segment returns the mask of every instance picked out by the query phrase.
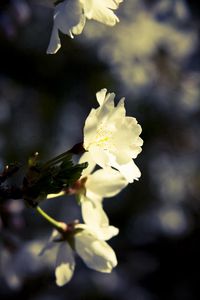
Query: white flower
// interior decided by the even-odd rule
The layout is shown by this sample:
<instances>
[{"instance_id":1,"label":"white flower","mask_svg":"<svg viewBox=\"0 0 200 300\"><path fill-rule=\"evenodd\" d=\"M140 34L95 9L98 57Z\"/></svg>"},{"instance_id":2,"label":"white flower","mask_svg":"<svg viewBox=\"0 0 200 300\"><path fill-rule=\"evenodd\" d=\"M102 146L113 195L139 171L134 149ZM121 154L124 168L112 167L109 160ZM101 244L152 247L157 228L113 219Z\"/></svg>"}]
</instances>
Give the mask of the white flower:
<instances>
[{"instance_id":1,"label":"white flower","mask_svg":"<svg viewBox=\"0 0 200 300\"><path fill-rule=\"evenodd\" d=\"M118 169L128 182L133 182L134 179L137 179L142 175L132 159L136 158L141 151L141 147L143 143L142 139L139 136L142 130L136 119L132 117L127 117L124 105L124 97L120 101L115 108L114 103L115 93L109 93L106 95L107 89L103 89L96 94L99 105L98 109L92 109L85 122L84 131L84 147L90 154L92 158L97 164L103 168L110 166Z\"/></svg>"},{"instance_id":2,"label":"white flower","mask_svg":"<svg viewBox=\"0 0 200 300\"><path fill-rule=\"evenodd\" d=\"M57 52L61 46L60 41L59 34L59 30L63 33L69 35L72 39L74 35L80 35L85 25L86 19L93 19L100 22L110 26L114 26L119 20L117 16L113 12L123 0L66 0L56 5L54 15L54 23L51 36L50 42L47 51L48 54L53 54Z\"/></svg>"},{"instance_id":3,"label":"white flower","mask_svg":"<svg viewBox=\"0 0 200 300\"><path fill-rule=\"evenodd\" d=\"M105 241L99 240L97 236L90 229L90 228L83 224L74 225L74 231L66 234L66 240L61 240L61 236L55 229L53 232L50 239L47 244L42 251L41 254L43 254L47 251L53 248L57 247L57 252L56 265L55 272L56 282L58 286L62 286L70 281L74 273L75 265L74 250L80 256L88 267L99 272L110 273L117 264L116 256L113 250Z\"/></svg>"},{"instance_id":4,"label":"white flower","mask_svg":"<svg viewBox=\"0 0 200 300\"><path fill-rule=\"evenodd\" d=\"M91 173L96 165L94 161L92 161L89 152L85 152L78 163L82 163L86 161L89 163L88 168L84 169L82 176L84 180L84 189L80 189L79 197L81 205L82 215L84 222L98 235L99 239L108 240L112 236L118 234L118 228L113 226L109 226L109 221L107 216L103 209L102 204L103 198L115 196L117 194L129 183L127 181L118 171L108 167L104 169L100 169L92 173Z\"/></svg>"}]
</instances>

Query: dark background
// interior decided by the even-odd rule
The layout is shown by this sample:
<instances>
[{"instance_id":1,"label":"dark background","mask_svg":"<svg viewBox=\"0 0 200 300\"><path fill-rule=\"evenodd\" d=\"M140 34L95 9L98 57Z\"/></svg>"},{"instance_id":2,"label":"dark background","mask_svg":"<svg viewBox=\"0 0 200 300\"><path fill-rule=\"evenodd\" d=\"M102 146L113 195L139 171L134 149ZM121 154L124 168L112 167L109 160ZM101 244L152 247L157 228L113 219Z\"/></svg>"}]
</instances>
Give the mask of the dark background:
<instances>
[{"instance_id":1,"label":"dark background","mask_svg":"<svg viewBox=\"0 0 200 300\"><path fill-rule=\"evenodd\" d=\"M91 108L96 106L95 93L102 88L107 88L109 92L115 92L117 101L122 97L126 97L127 114L136 117L143 128L142 137L144 141L143 151L135 161L142 173L140 180L130 185L115 198L105 200L105 209L110 218L110 223L120 229L119 235L110 241L118 257L118 266L108 275L89 270L78 257L74 278L70 283L62 288L55 286L53 269L54 257L42 258L37 255L51 233L51 227L30 208L25 207L22 201L11 200L0 206L0 299L13 299L22 297L33 300L75 299L88 300L92 299L117 300L200 300L200 120L200 84L199 27L200 14L197 1L139 0L125 0L116 12L121 22L112 28L89 20L82 35L72 40L67 36L61 35L62 47L56 55L46 55L46 51L51 33L53 12L50 1L18 0L0 2L0 169L7 163L18 161L25 165L29 156L37 150L44 161L55 155L65 151L82 140L82 129L86 118ZM43 206L53 217L70 222L81 215L73 197L46 201ZM16 184L20 183L20 175L13 180Z\"/></svg>"}]
</instances>

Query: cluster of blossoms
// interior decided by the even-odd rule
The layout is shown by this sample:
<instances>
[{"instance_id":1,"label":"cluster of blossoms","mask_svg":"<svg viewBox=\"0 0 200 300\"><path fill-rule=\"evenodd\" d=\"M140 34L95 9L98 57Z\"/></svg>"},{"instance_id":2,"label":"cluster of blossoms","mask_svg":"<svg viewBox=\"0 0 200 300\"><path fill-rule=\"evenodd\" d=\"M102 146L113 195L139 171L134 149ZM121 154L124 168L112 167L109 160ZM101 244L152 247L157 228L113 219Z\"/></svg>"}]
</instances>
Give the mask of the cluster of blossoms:
<instances>
[{"instance_id":1,"label":"cluster of blossoms","mask_svg":"<svg viewBox=\"0 0 200 300\"><path fill-rule=\"evenodd\" d=\"M42 255L52 249L57 250L57 256L55 274L57 285L62 286L68 282L72 277L75 267L74 253L78 254L88 267L100 272L110 273L117 264L117 258L112 248L108 245L107 241L118 234L119 230L110 224L108 217L103 208L103 199L115 196L130 183L140 178L141 172L133 161L141 151L143 142L140 137L141 127L135 118L126 116L123 97L116 106L114 102L115 93L107 93L107 89L101 89L96 95L99 106L90 112L85 122L83 133L83 142L74 146L69 150L43 164L37 162L38 153L29 159L29 169L23 181L22 187L14 190L3 185L9 177L19 169L14 166L7 166L0 176L0 194L5 198L14 195L14 199L24 199L27 204L37 210L55 228L49 240L41 252ZM120 20L113 12L123 0L66 0L58 1L55 7L53 29L47 53L56 53L60 47L59 31L72 37L82 32L87 19L93 19L110 26L114 25ZM38 205L41 199L55 197L67 194L75 194L81 207L83 223L76 221L69 224L57 221L46 214ZM72 164L71 155L83 152L77 165ZM77 145L81 146L81 151L77 151Z\"/></svg>"},{"instance_id":2,"label":"cluster of blossoms","mask_svg":"<svg viewBox=\"0 0 200 300\"><path fill-rule=\"evenodd\" d=\"M57 285L61 286L67 283L73 275L75 264L73 252L77 252L87 266L97 271L109 273L117 264L117 260L114 252L106 241L118 234L118 228L110 225L109 220L103 208L103 199L114 196L130 183L139 178L141 174L138 168L133 161L141 151L141 147L143 142L139 136L141 132L141 127L135 118L126 116L123 99L115 106L114 101L115 93L107 93L107 89L103 89L96 94L99 105L98 109L92 109L85 122L84 131L84 138L83 145L85 152L80 159L79 163L88 162L88 167L82 173L81 178L66 193L77 194L81 208L84 224L75 223L66 225L66 229L64 234L54 231L48 243L42 252L57 246L58 248L55 276ZM67 191L63 191L57 195L64 195ZM56 196L50 194L48 198Z\"/></svg>"},{"instance_id":3,"label":"cluster of blossoms","mask_svg":"<svg viewBox=\"0 0 200 300\"><path fill-rule=\"evenodd\" d=\"M92 19L105 24L109 26L113 26L119 21L118 17L114 14L113 10L117 9L119 5L123 0L65 0L60 3L56 5L54 13L54 23L51 36L50 42L47 51L48 54L53 54L57 52L61 46L59 35L59 31L70 36L72 39L76 35L81 34L85 25L87 19Z\"/></svg>"}]
</instances>

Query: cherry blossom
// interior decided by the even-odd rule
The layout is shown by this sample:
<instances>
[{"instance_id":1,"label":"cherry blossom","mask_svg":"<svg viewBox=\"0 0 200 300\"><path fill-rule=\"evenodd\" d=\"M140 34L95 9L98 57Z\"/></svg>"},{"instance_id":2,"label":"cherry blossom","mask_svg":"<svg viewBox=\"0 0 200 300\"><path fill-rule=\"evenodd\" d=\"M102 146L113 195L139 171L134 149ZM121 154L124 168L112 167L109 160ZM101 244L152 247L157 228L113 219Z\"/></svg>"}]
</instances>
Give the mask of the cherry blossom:
<instances>
[{"instance_id":1,"label":"cherry blossom","mask_svg":"<svg viewBox=\"0 0 200 300\"><path fill-rule=\"evenodd\" d=\"M119 4L124 0L66 0L56 5L54 13L54 22L50 40L49 45L47 51L48 54L53 54L57 52L61 46L59 35L59 31L70 36L72 38L77 35L81 34L85 25L87 19L92 19L105 24L109 26L113 26L119 21L118 17L114 14L113 10L117 9Z\"/></svg>"},{"instance_id":2,"label":"cherry blossom","mask_svg":"<svg viewBox=\"0 0 200 300\"><path fill-rule=\"evenodd\" d=\"M126 113L124 105L124 99L123 97L115 107L114 103L115 93L107 93L107 89L103 89L96 94L99 105L98 109L92 109L85 122L84 131L84 149L89 152L92 158L100 167L105 168L109 166L119 170L121 174L125 177L128 182L132 182L138 179L141 175L140 171L133 161L141 151L141 147L144 141L139 136L142 130L140 126L135 118L126 116Z\"/></svg>"}]
</instances>

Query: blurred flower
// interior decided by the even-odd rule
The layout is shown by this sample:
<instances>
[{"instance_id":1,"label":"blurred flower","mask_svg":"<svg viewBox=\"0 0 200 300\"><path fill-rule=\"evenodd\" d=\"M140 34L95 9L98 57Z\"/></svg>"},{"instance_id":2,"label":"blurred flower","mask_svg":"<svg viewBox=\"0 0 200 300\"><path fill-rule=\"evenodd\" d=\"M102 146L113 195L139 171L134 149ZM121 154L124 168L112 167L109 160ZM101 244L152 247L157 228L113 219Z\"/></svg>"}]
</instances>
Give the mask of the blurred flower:
<instances>
[{"instance_id":1,"label":"blurred flower","mask_svg":"<svg viewBox=\"0 0 200 300\"><path fill-rule=\"evenodd\" d=\"M62 238L58 232L54 230L51 236L49 241L42 251L41 254L57 246L58 250L57 254L55 274L56 278L56 282L58 286L62 286L70 281L73 275L75 267L74 250L80 256L88 267L97 271L106 273L110 273L117 264L116 256L113 250L105 241L99 240L93 231L86 225L82 224L77 224L79 225L74 225L74 230L70 231L66 236L66 240L62 240Z\"/></svg>"},{"instance_id":2,"label":"blurred flower","mask_svg":"<svg viewBox=\"0 0 200 300\"><path fill-rule=\"evenodd\" d=\"M191 59L198 45L198 35L197 28L192 21L188 8L185 0L177 0L171 1L165 0L159 1L155 1L133 0L135 1L125 1L119 13L122 13L120 25L108 31L102 26L98 26L98 30L95 24L89 24L84 32L86 39L82 40L85 43L97 41L95 46L99 53L100 59L107 62L110 65L112 74L123 84L127 92L127 88L133 94L139 96L147 96L151 95L159 103L165 98L171 99L170 91L178 90L182 78L180 74L185 74L188 63ZM181 98L180 95L176 95L175 99ZM162 97L163 93L165 97Z\"/></svg>"},{"instance_id":3,"label":"blurred flower","mask_svg":"<svg viewBox=\"0 0 200 300\"><path fill-rule=\"evenodd\" d=\"M85 25L86 19L93 19L97 21L101 22L109 26L113 26L119 21L118 17L114 14L112 10L117 9L119 3L124 0L89 0L66 0L56 5L54 16L54 23L50 41L47 51L48 54L53 54L57 52L61 46L60 41L59 34L59 30L65 34L68 34L72 39L74 35L80 35Z\"/></svg>"},{"instance_id":4,"label":"blurred flower","mask_svg":"<svg viewBox=\"0 0 200 300\"><path fill-rule=\"evenodd\" d=\"M184 154L183 148L176 156L170 155L166 153L156 153L155 157L151 156L151 161L149 164L149 172L151 180L151 185L152 187L159 197L159 199L164 201L167 203L179 203L183 202L187 200L190 194L190 183L194 177L196 166L196 159L194 155L191 156Z\"/></svg>"},{"instance_id":5,"label":"blurred flower","mask_svg":"<svg viewBox=\"0 0 200 300\"><path fill-rule=\"evenodd\" d=\"M131 242L135 245L145 245L154 243L158 240L160 236L177 237L185 236L191 232L193 228L193 220L191 215L181 204L161 203L160 204L151 206L146 209L140 214L133 217L129 220L129 224L127 228L127 235Z\"/></svg>"},{"instance_id":6,"label":"blurred flower","mask_svg":"<svg viewBox=\"0 0 200 300\"><path fill-rule=\"evenodd\" d=\"M158 209L157 216L160 230L169 235L181 235L179 236L186 234L191 228L191 219L187 213L180 207L182 206L163 206L159 211Z\"/></svg>"},{"instance_id":7,"label":"blurred flower","mask_svg":"<svg viewBox=\"0 0 200 300\"><path fill-rule=\"evenodd\" d=\"M39 276L46 268L48 268L51 263L51 260L47 260L46 258L42 260L38 259L38 254L42 246L42 240L35 240L21 244L16 238L15 243L16 250L14 247L13 250L15 251L9 251L6 248L2 247L0 260L1 270L5 270L2 275L9 287L15 290L20 289L26 281L35 276ZM11 236L8 236L9 240L11 239Z\"/></svg>"},{"instance_id":8,"label":"blurred flower","mask_svg":"<svg viewBox=\"0 0 200 300\"><path fill-rule=\"evenodd\" d=\"M118 169L128 182L133 182L134 179L137 180L141 174L138 168L133 161L132 158L136 158L141 151L141 147L143 143L142 139L139 136L142 130L136 119L132 117L126 117L126 112L124 106L124 97L120 100L116 107L114 105L114 101L115 93L109 93L106 95L107 89L103 89L96 94L99 105L98 109L92 109L85 122L84 131L84 147L90 154L92 158L97 164L103 168L110 166Z\"/></svg>"},{"instance_id":9,"label":"blurred flower","mask_svg":"<svg viewBox=\"0 0 200 300\"><path fill-rule=\"evenodd\" d=\"M89 167L83 171L82 177L80 181L82 181L83 185L78 192L81 205L82 212L82 216L85 223L94 230L97 235L99 239L107 240L118 233L118 228L113 226L109 226L109 221L107 216L102 207L102 202L104 197L110 197L114 196L120 192L128 183L126 180L118 171L108 167L104 169L100 169L96 171L91 174L96 164L93 162L91 162L90 155L87 151L81 158L79 162L82 163L86 161L89 162Z\"/></svg>"}]
</instances>

